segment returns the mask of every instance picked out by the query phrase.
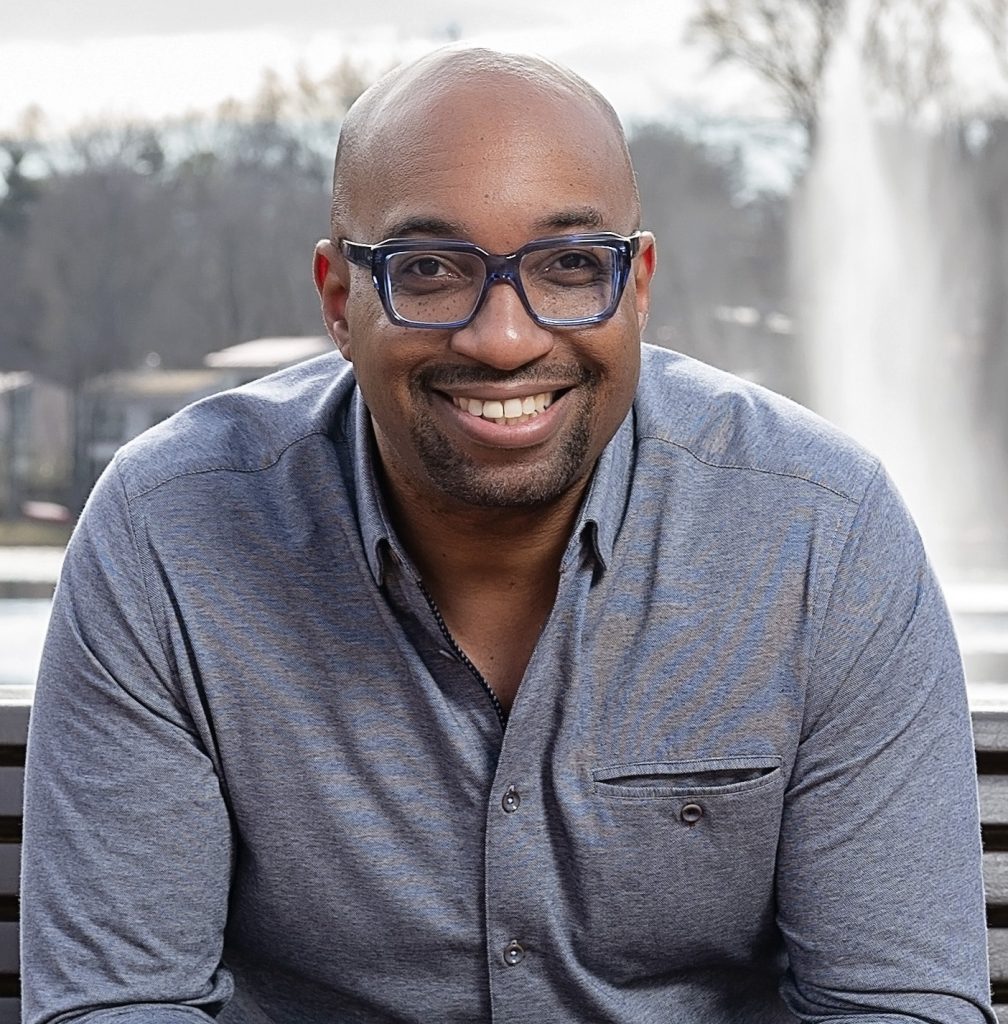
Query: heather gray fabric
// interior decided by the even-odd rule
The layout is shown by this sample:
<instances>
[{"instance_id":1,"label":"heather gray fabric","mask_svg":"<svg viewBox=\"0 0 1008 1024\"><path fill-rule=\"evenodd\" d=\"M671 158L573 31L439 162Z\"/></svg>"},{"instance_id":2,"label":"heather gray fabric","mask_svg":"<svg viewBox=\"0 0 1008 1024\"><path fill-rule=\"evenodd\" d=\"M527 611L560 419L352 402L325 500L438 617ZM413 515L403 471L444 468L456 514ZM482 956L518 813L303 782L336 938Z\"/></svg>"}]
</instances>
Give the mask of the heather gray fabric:
<instances>
[{"instance_id":1,"label":"heather gray fabric","mask_svg":"<svg viewBox=\"0 0 1008 1024\"><path fill-rule=\"evenodd\" d=\"M960 662L945 607L908 516L875 461L810 414L761 390L672 353L646 348L637 404L602 457L562 566L558 595L505 729L490 698L453 650L386 521L369 458L368 421L349 368L335 353L194 406L124 448L98 485L72 541L60 581L31 724L25 819L23 954L25 1020L166 1024L215 1018L227 1024L333 1024L388 1021L602 1022L700 1024L990 1022L972 743Z\"/></svg>"}]
</instances>

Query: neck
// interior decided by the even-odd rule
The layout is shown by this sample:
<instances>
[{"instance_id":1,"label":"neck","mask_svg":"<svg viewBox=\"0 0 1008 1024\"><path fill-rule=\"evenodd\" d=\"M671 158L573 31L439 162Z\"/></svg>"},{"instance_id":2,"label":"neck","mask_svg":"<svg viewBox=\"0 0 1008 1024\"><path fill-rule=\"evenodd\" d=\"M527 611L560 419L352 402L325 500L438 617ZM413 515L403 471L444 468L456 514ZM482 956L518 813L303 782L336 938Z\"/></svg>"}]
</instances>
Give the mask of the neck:
<instances>
[{"instance_id":1,"label":"neck","mask_svg":"<svg viewBox=\"0 0 1008 1024\"><path fill-rule=\"evenodd\" d=\"M415 494L404 494L386 481L385 494L396 531L427 584L435 593L451 585L478 580L497 581L504 585L549 583L550 589L554 586L561 558L568 542L587 483L582 481L551 504L529 508L487 508L458 505L450 501L432 503Z\"/></svg>"},{"instance_id":2,"label":"neck","mask_svg":"<svg viewBox=\"0 0 1008 1024\"><path fill-rule=\"evenodd\" d=\"M410 554L454 641L462 648L506 709L511 705L556 598L560 564L587 484L587 477L554 501L534 508L491 508L475 507L413 487L408 480L394 479L385 471L383 487L398 535Z\"/></svg>"}]
</instances>

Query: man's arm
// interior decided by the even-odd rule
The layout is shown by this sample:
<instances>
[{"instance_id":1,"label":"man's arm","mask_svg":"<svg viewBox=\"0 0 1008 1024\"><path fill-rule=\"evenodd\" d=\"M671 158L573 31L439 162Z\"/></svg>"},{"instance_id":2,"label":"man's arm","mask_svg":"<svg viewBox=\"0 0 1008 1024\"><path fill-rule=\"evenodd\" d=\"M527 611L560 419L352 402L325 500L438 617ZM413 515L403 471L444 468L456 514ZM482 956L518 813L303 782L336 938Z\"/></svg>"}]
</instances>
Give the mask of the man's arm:
<instances>
[{"instance_id":1,"label":"man's arm","mask_svg":"<svg viewBox=\"0 0 1008 1024\"><path fill-rule=\"evenodd\" d=\"M167 1024L208 1020L231 996L231 978L220 965L232 859L231 829L217 773L164 647L146 590L136 540L116 465L100 480L69 546L57 591L30 723L26 777L22 893L22 961L24 1021L28 1024L85 1019L123 1024Z\"/></svg>"},{"instance_id":2,"label":"man's arm","mask_svg":"<svg viewBox=\"0 0 1008 1024\"><path fill-rule=\"evenodd\" d=\"M802 1021L865 1022L996 1022L990 1007L974 755L961 661L946 607L909 516L880 470L864 496L839 564L811 668L805 723L785 806L778 865L779 923L787 943L791 970L783 989L787 1003Z\"/></svg>"}]
</instances>

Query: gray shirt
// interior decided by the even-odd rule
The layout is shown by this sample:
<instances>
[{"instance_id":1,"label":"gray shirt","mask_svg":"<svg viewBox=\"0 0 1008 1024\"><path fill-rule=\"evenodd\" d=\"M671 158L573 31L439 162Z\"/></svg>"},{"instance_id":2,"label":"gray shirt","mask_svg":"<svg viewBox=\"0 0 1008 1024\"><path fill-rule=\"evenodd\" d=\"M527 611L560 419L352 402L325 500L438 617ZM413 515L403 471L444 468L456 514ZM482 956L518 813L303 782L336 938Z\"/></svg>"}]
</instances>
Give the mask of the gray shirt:
<instances>
[{"instance_id":1,"label":"gray shirt","mask_svg":"<svg viewBox=\"0 0 1008 1024\"><path fill-rule=\"evenodd\" d=\"M57 593L31 724L25 815L23 945L25 1019L154 1024L189 1021L295 1024L395 1021L596 1022L990 1022L975 780L961 665L945 606L910 519L875 460L798 406L678 355L646 347L637 402L601 458L560 568L557 597L508 718L452 639L390 527L374 477L368 417L348 366L335 353L193 406L123 449L96 488L70 546Z\"/></svg>"}]
</instances>

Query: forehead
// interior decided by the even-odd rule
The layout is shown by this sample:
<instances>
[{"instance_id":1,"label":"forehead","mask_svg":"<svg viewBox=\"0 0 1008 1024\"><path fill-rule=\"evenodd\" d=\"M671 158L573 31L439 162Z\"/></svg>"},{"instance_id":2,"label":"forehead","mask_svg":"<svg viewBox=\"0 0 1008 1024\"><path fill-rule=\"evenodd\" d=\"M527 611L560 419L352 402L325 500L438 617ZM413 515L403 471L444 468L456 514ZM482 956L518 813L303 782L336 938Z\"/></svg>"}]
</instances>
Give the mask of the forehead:
<instances>
[{"instance_id":1,"label":"forehead","mask_svg":"<svg viewBox=\"0 0 1008 1024\"><path fill-rule=\"evenodd\" d=\"M508 251L541 234L583 230L632 231L636 226L636 193L621 134L598 106L583 96L545 83L504 76L488 76L460 83L438 81L387 104L354 173L351 213L353 229L371 241L403 234L448 234L469 239L495 251Z\"/></svg>"}]
</instances>

